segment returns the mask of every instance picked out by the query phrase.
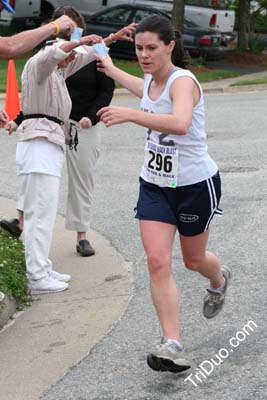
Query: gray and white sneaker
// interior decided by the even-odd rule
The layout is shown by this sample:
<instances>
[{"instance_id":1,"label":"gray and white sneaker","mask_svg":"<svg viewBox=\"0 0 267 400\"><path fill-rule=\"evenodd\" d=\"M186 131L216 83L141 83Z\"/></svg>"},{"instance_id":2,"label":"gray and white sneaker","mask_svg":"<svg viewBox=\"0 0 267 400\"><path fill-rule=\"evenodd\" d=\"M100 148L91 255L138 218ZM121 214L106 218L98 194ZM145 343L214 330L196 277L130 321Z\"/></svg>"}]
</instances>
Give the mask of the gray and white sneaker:
<instances>
[{"instance_id":1,"label":"gray and white sneaker","mask_svg":"<svg viewBox=\"0 0 267 400\"><path fill-rule=\"evenodd\" d=\"M226 266L223 266L221 270L223 275L225 279L225 283L224 288L221 292L215 290L209 289L207 289L207 293L208 292L204 298L203 309L203 314L206 318L210 319L213 318L221 311L224 304L226 294L228 286L232 277L232 272L230 268Z\"/></svg>"},{"instance_id":2,"label":"gray and white sneaker","mask_svg":"<svg viewBox=\"0 0 267 400\"><path fill-rule=\"evenodd\" d=\"M154 352L150 353L147 357L147 363L149 367L156 371L167 371L177 373L184 371L190 368L190 364L184 357L184 353L183 348L174 343L170 343L165 337L163 337L160 344Z\"/></svg>"}]
</instances>

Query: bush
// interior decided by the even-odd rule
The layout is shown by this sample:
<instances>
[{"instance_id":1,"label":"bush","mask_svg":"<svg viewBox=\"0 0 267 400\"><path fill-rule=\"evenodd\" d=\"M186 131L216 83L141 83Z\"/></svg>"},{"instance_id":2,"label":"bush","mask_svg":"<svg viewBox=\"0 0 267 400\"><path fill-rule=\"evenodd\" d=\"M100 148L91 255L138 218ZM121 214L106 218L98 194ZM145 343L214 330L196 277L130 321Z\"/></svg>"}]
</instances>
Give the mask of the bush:
<instances>
[{"instance_id":1,"label":"bush","mask_svg":"<svg viewBox=\"0 0 267 400\"><path fill-rule=\"evenodd\" d=\"M255 18L254 28L255 32L260 33L267 33L267 18L266 14L264 15L260 15L262 14L258 15Z\"/></svg>"},{"instance_id":2,"label":"bush","mask_svg":"<svg viewBox=\"0 0 267 400\"><path fill-rule=\"evenodd\" d=\"M267 40L259 37L253 37L249 42L249 46L250 50L254 53L260 53L265 49L267 48Z\"/></svg>"},{"instance_id":3,"label":"bush","mask_svg":"<svg viewBox=\"0 0 267 400\"><path fill-rule=\"evenodd\" d=\"M7 232L0 227L0 291L16 299L19 304L25 303L28 299L27 290L26 267L24 253L24 247L22 241L15 239Z\"/></svg>"}]
</instances>

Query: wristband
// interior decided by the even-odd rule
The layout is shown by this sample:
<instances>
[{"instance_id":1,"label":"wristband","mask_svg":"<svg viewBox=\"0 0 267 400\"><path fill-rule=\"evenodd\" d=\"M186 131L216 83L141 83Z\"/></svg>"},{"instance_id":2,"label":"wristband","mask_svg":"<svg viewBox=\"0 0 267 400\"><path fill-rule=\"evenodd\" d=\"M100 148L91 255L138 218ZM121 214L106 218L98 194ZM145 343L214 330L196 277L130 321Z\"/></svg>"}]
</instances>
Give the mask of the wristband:
<instances>
[{"instance_id":1,"label":"wristband","mask_svg":"<svg viewBox=\"0 0 267 400\"><path fill-rule=\"evenodd\" d=\"M110 39L112 43L116 43L116 40L113 39L114 35L112 32L109 36L109 40Z\"/></svg>"},{"instance_id":2,"label":"wristband","mask_svg":"<svg viewBox=\"0 0 267 400\"><path fill-rule=\"evenodd\" d=\"M53 22L49 22L53 25L54 25L54 26L56 30L55 34L57 35L60 31L60 29L59 24L55 21L51 21Z\"/></svg>"}]
</instances>

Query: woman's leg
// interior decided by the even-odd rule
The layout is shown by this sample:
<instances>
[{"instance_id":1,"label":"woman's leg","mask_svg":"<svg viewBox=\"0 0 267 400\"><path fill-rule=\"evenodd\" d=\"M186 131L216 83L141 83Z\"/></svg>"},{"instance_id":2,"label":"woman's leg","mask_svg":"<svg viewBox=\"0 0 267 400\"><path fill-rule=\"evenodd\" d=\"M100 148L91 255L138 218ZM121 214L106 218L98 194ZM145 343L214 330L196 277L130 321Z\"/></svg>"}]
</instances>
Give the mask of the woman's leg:
<instances>
[{"instance_id":1,"label":"woman's leg","mask_svg":"<svg viewBox=\"0 0 267 400\"><path fill-rule=\"evenodd\" d=\"M24 199L24 224L25 246L25 252L27 271L31 280L38 280L47 276L47 266L49 263L49 256L52 239L53 230L55 222L57 209L60 178L54 176L38 173L31 173L26 176Z\"/></svg>"},{"instance_id":2,"label":"woman's leg","mask_svg":"<svg viewBox=\"0 0 267 400\"><path fill-rule=\"evenodd\" d=\"M178 314L178 291L171 272L171 265L172 251L175 234L177 229L176 226L170 224L154 221L140 220L140 228L143 245L147 256L147 260L150 278L150 286L152 299L163 331L163 335L168 338L180 341L180 334Z\"/></svg>"},{"instance_id":3,"label":"woman's leg","mask_svg":"<svg viewBox=\"0 0 267 400\"><path fill-rule=\"evenodd\" d=\"M184 236L180 234L180 242L185 266L189 269L198 272L202 275L210 280L210 284L212 289L216 289L222 286L224 280L220 265L217 257L213 253L206 251L206 247L208 240L209 232L207 231L195 236Z\"/></svg>"},{"instance_id":4,"label":"woman's leg","mask_svg":"<svg viewBox=\"0 0 267 400\"><path fill-rule=\"evenodd\" d=\"M206 251L206 246L208 238L208 232L203 233L192 237L187 237L180 235L180 240L185 266L189 269L199 272L203 276L210 280L210 286L204 299L203 308L203 313L206 318L214 318L221 310L223 306L227 289L231 278L232 273L230 268L225 266L221 268L217 257L212 253Z\"/></svg>"},{"instance_id":5,"label":"woman's leg","mask_svg":"<svg viewBox=\"0 0 267 400\"><path fill-rule=\"evenodd\" d=\"M77 231L77 242L86 238L86 232L88 231L90 224L90 214L93 195L95 177L97 160L98 160L100 151L100 134L98 126L87 129L79 129L79 144L77 147L77 151L71 150L67 147L66 151L66 155L68 174L68 192L66 212L66 229Z\"/></svg>"}]
</instances>

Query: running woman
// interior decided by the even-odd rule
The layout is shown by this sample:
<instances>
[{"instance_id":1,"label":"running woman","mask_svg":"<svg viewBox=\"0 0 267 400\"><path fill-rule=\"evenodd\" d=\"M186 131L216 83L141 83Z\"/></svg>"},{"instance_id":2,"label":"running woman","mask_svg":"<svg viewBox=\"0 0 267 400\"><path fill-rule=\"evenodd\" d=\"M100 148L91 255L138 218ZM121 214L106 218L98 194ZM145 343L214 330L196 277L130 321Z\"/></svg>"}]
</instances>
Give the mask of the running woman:
<instances>
[{"instance_id":1,"label":"running woman","mask_svg":"<svg viewBox=\"0 0 267 400\"><path fill-rule=\"evenodd\" d=\"M214 215L223 213L218 207L221 194L221 183L217 165L208 154L206 141L204 103L202 89L195 76L185 68L186 64L181 38L167 18L157 15L152 15L141 21L136 30L135 43L137 56L144 73L144 79L132 76L116 68L109 57L99 58L99 69L120 83L141 99L141 110L112 106L102 108L98 113L106 127L125 122L132 122L147 128L146 135L145 157L140 176L140 190L135 217L139 219L141 236L147 259L150 281L151 295L163 333L161 344L147 356L147 363L153 370L179 372L190 368L190 363L185 356L180 334L178 311L178 291L171 270L172 250L177 229L185 267L200 274L209 280L210 285L204 298L203 313L206 318L213 318L221 311L231 275L230 268L221 267L217 257L206 249L211 221Z\"/></svg>"}]
</instances>

